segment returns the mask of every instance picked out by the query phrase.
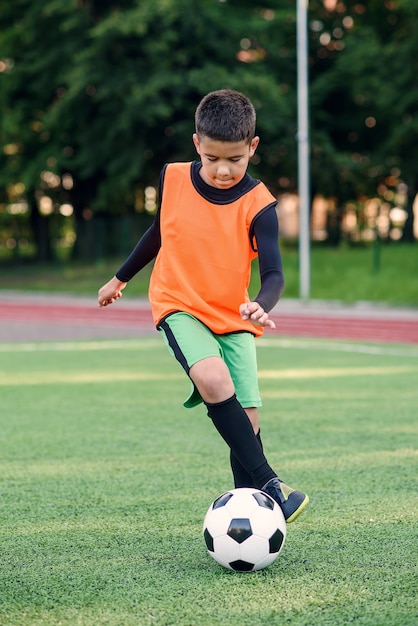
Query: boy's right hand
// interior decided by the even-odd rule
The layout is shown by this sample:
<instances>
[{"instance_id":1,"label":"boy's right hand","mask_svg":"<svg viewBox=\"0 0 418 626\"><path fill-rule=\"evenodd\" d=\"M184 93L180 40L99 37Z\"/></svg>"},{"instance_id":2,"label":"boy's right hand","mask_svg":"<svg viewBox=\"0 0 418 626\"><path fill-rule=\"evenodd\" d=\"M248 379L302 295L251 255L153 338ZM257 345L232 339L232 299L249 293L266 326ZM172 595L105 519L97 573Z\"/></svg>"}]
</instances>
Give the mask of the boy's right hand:
<instances>
[{"instance_id":1,"label":"boy's right hand","mask_svg":"<svg viewBox=\"0 0 418 626\"><path fill-rule=\"evenodd\" d=\"M246 302L240 305L239 309L242 320L248 320L256 326L258 326L266 328L275 329L276 326L273 320L269 319L269 314L261 307L257 301L249 301L251 302Z\"/></svg>"},{"instance_id":2,"label":"boy's right hand","mask_svg":"<svg viewBox=\"0 0 418 626\"><path fill-rule=\"evenodd\" d=\"M122 291L125 287L127 283L119 281L115 276L98 290L98 305L101 307L106 306L113 303L118 299L122 297Z\"/></svg>"}]
</instances>

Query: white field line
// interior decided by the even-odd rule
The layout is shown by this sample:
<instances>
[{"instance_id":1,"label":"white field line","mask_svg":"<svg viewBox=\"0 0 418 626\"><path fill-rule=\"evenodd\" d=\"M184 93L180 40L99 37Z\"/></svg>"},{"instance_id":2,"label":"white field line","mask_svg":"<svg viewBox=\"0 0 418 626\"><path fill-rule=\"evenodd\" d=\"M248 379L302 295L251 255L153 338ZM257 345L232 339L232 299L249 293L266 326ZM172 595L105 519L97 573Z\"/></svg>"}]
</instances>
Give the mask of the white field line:
<instances>
[{"instance_id":1,"label":"white field line","mask_svg":"<svg viewBox=\"0 0 418 626\"><path fill-rule=\"evenodd\" d=\"M257 346L264 348L285 348L305 350L340 352L359 353L373 355L396 356L394 357L402 356L418 358L418 347L389 346L384 344L379 344L373 345L356 343L358 342L348 343L330 341L323 339L308 341L304 340L274 339L263 339L257 339Z\"/></svg>"},{"instance_id":2,"label":"white field line","mask_svg":"<svg viewBox=\"0 0 418 626\"><path fill-rule=\"evenodd\" d=\"M67 371L63 372L51 371L44 371L30 374L24 373L0 371L0 387L63 384L78 384L128 382L140 382L164 380L170 380L174 381L184 379L184 375L179 372L171 374L156 372L136 372L120 370L116 372L112 371L95 371ZM304 379L330 378L344 376L375 376L408 374L418 372L418 364L414 366L398 366L327 368L268 370L260 369L259 374L259 379L274 379L278 380L291 379L297 380Z\"/></svg>"},{"instance_id":3,"label":"white field line","mask_svg":"<svg viewBox=\"0 0 418 626\"><path fill-rule=\"evenodd\" d=\"M149 340L143 339L138 340L127 340L79 341L43 342L8 343L0 344L0 351L5 353L10 352L16 353L23 352L45 352L68 351L128 350L134 350L160 347L166 349L162 341L153 339Z\"/></svg>"},{"instance_id":4,"label":"white field line","mask_svg":"<svg viewBox=\"0 0 418 626\"><path fill-rule=\"evenodd\" d=\"M355 342L343 342L320 339L315 340L263 338L257 340L256 345L260 348L281 348L303 350L360 353L371 355L418 358L418 347L412 346L395 346L383 344L366 344ZM166 349L164 343L158 339L141 338L133 340L74 341L9 343L0 344L0 353L74 351L121 350L142 350L150 348L159 348Z\"/></svg>"}]
</instances>

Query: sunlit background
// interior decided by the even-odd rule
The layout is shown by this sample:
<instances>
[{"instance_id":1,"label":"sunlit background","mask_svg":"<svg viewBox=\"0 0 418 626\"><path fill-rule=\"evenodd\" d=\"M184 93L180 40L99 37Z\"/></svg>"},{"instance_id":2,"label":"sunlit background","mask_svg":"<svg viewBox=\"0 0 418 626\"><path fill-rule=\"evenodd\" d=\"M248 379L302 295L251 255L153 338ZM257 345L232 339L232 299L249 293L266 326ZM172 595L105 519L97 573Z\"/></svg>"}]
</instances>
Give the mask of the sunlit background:
<instances>
[{"instance_id":1,"label":"sunlit background","mask_svg":"<svg viewBox=\"0 0 418 626\"><path fill-rule=\"evenodd\" d=\"M197 48L187 29L175 34L176 19L181 19L181 8L173 2L155 6L152 22L147 22L143 1L102 3L89 1L69 3L34 2L28 16L3 10L0 19L3 56L0 60L1 151L0 198L0 260L23 257L39 259L93 256L101 246L90 246L92 240L108 241L118 219L128 237L125 246L108 250L110 254L123 253L149 225L158 203L158 174L165 161L195 159L191 144L192 115L199 98L210 88L227 87L240 88L253 98L258 111L262 144L253 161L251 173L262 178L277 196L282 238L296 241L299 233L299 202L297 190L296 135L295 15L294 2L240 3L229 0L204 2L191 18L189 28L208 37ZM371 58L361 67L352 67L352 83L346 79L356 58L356 45L370 41L370 56L384 52L394 41L408 49L408 4L384 0L377 9L366 2L327 0L309 2L309 45L312 193L311 240L325 244L347 242L351 244L405 240L409 222L408 239L418 240L418 204L415 194L416 181L407 150L417 132L416 103L407 94L397 93L406 103L392 114L396 85L388 83L382 67L369 77ZM51 41L59 48L59 36L69 41L77 35L86 49L69 45L68 59L57 66L57 58L47 58ZM230 20L230 41L217 42L225 18ZM168 20L169 9L173 14L164 34L155 30L155 19ZM34 19L34 35L22 34L28 19ZM119 84L126 96L113 92L117 73L124 77ZM147 120L140 115L141 102L151 102ZM148 75L143 72L148 58L154 62ZM37 93L33 84L40 77L43 91ZM397 124L406 128L395 138ZM392 128L387 128L388 120L397 115ZM46 40L32 43L43 32ZM55 24L58 36L47 32ZM173 65L167 56L172 45ZM384 96L380 103L374 91ZM116 160L116 152L126 156ZM391 41L383 39L390 32Z\"/></svg>"}]
</instances>

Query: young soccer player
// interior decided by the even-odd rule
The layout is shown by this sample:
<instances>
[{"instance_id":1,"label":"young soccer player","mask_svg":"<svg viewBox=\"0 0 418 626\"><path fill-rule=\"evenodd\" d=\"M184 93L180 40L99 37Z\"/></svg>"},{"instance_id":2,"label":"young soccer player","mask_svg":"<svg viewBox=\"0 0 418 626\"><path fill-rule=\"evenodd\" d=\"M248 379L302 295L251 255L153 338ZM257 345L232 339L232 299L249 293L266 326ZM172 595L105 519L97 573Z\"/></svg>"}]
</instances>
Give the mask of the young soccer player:
<instances>
[{"instance_id":1,"label":"young soccer player","mask_svg":"<svg viewBox=\"0 0 418 626\"><path fill-rule=\"evenodd\" d=\"M201 161L165 164L160 176L159 205L154 221L114 277L98 291L99 306L107 306L120 298L128 281L156 256L149 287L149 297L154 321L169 349L191 380L193 390L183 406L190 408L204 402L209 417L230 449L230 460L235 487L255 487L269 494L280 505L287 523L292 521L308 506L309 496L286 485L267 462L260 437L258 409L261 405L258 385L255 338L276 325L269 317L269 312L279 299L284 287L284 281L278 235L276 200L263 183L247 174L247 166L259 143L255 130L256 117L253 105L244 94L231 90L220 90L207 94L197 107L195 118L196 131L192 139ZM247 293L252 261L258 254L261 285L258 295L251 302Z\"/></svg>"}]
</instances>

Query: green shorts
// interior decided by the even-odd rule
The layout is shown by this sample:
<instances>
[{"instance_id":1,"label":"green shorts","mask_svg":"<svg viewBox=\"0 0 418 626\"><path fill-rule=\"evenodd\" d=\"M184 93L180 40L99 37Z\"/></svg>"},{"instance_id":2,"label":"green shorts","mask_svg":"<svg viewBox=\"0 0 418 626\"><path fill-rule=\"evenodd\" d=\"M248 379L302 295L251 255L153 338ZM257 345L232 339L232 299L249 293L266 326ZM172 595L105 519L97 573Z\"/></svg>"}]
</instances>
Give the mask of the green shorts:
<instances>
[{"instance_id":1,"label":"green shorts","mask_svg":"<svg viewBox=\"0 0 418 626\"><path fill-rule=\"evenodd\" d=\"M257 407L262 406L258 383L257 362L254 336L248 332L239 332L222 335L215 334L205 325L188 313L178 312L169 315L161 321L158 327L170 352L178 360L188 376L191 367L197 362L208 357L218 356L222 358L228 367L235 388L235 392L238 400L244 408ZM185 408L191 408L203 402L199 392L192 382L192 391L184 403Z\"/></svg>"}]
</instances>

